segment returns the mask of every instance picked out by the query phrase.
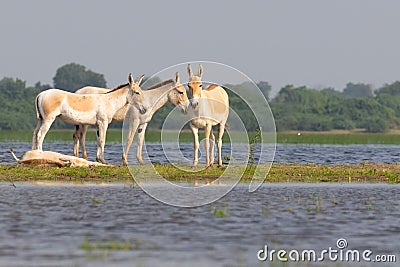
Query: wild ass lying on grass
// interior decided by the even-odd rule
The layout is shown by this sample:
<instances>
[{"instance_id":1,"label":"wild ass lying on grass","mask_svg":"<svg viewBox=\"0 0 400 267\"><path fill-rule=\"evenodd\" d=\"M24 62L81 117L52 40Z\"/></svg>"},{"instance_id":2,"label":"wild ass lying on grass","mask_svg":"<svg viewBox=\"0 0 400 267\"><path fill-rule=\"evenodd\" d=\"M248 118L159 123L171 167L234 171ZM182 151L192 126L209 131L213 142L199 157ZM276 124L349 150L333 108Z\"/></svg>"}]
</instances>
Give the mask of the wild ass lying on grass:
<instances>
[{"instance_id":1,"label":"wild ass lying on grass","mask_svg":"<svg viewBox=\"0 0 400 267\"><path fill-rule=\"evenodd\" d=\"M191 107L194 109L194 114L190 121L190 127L194 137L194 156L193 165L197 167L198 159L199 140L198 133L199 128L205 128L205 141L206 161L206 165L209 166L213 165L214 161L214 144L215 138L212 132L212 126L218 125L218 137L217 141L218 155L218 166L222 166L222 157L221 152L222 142L222 138L229 114L229 100L228 95L222 87L215 84L212 84L206 88L202 89L202 76L203 70L200 64L197 75L193 75L190 64L188 64L189 83L188 83ZM212 140L211 152L210 149L210 136Z\"/></svg>"},{"instance_id":2,"label":"wild ass lying on grass","mask_svg":"<svg viewBox=\"0 0 400 267\"><path fill-rule=\"evenodd\" d=\"M17 162L21 164L40 166L48 165L52 166L65 167L79 167L102 166L112 166L110 165L104 164L96 162L92 162L85 159L79 158L72 156L65 155L55 152L49 151L31 150L26 152L22 158L23 159L18 159L11 148L10 151L12 155Z\"/></svg>"},{"instance_id":3,"label":"wild ass lying on grass","mask_svg":"<svg viewBox=\"0 0 400 267\"><path fill-rule=\"evenodd\" d=\"M136 130L138 131L138 140L137 159L140 164L144 164L142 157L142 150L146 128L153 116L155 112L169 102L180 108L184 113L187 110L189 103L185 87L181 84L178 73L176 72L173 80L168 80L155 85L143 91L145 96L145 103L148 108L146 113L142 113L135 106L131 105L129 107L126 114L126 120L128 123L128 134L125 145L125 149L122 156L123 164L127 166L128 162L127 159L130 147L132 143Z\"/></svg>"},{"instance_id":4,"label":"wild ass lying on grass","mask_svg":"<svg viewBox=\"0 0 400 267\"><path fill-rule=\"evenodd\" d=\"M66 122L74 125L87 124L96 125L98 130L97 139L97 153L96 160L102 163L106 163L104 159L104 147L108 125L112 120L116 112L128 103L132 103L142 114L147 111L143 104L144 100L144 95L139 85L144 75L143 75L135 82L131 74L129 74L128 83L119 86L105 94L76 94L56 89L51 89L41 92L36 98L35 102L38 122L33 135L32 150L42 150L42 144L45 136L54 120L59 117Z\"/></svg>"}]
</instances>

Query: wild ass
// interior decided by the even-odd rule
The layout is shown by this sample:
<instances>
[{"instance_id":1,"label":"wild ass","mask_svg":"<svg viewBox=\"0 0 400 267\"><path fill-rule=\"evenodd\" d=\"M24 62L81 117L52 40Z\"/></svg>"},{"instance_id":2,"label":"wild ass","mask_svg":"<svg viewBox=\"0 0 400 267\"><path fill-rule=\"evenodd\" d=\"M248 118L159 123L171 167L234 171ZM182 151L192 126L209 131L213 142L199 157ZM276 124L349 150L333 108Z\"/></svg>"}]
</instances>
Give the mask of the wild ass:
<instances>
[{"instance_id":1,"label":"wild ass","mask_svg":"<svg viewBox=\"0 0 400 267\"><path fill-rule=\"evenodd\" d=\"M18 159L14 153L13 149L11 147L10 151L15 160L20 164L39 166L45 166L70 167L80 167L103 166L111 166L113 165L108 165L96 162L92 162L85 159L79 158L74 156L64 155L56 152L50 151L31 150L26 152L22 158L23 159Z\"/></svg>"},{"instance_id":2,"label":"wild ass","mask_svg":"<svg viewBox=\"0 0 400 267\"><path fill-rule=\"evenodd\" d=\"M144 105L144 95L139 85L144 76L143 74L135 83L131 73L129 74L128 83L119 86L105 94L88 94L80 95L56 89L51 89L41 92L36 98L35 103L37 114L37 125L33 133L32 150L42 150L42 146L44 138L54 120L59 117L64 121L73 125L88 124L95 124L98 130L97 139L97 161L105 164L104 155L104 148L107 128L116 112L128 103L132 103L142 114L147 111Z\"/></svg>"},{"instance_id":3,"label":"wild ass","mask_svg":"<svg viewBox=\"0 0 400 267\"><path fill-rule=\"evenodd\" d=\"M194 137L194 156L193 165L197 167L198 161L198 153L199 145L198 128L205 128L205 140L206 162L206 166L212 166L214 162L214 144L215 138L212 132L212 126L218 125L218 137L217 141L218 155L218 166L222 166L222 157L221 152L222 142L222 138L229 113L229 100L228 95L222 87L215 84L211 84L206 88L202 89L202 81L201 81L203 70L200 64L197 75L193 75L190 64L189 63L187 69L189 76L189 83L188 83L190 99L190 104L194 111L194 115L190 121L190 127ZM210 150L210 136L213 142Z\"/></svg>"},{"instance_id":4,"label":"wild ass","mask_svg":"<svg viewBox=\"0 0 400 267\"><path fill-rule=\"evenodd\" d=\"M189 103L185 87L181 84L177 71L174 78L175 79L165 81L155 85L144 91L146 106L149 107L146 113L140 113L136 107L131 105L130 106L126 114L126 120L129 122L127 139L125 143L125 149L122 156L123 164L128 165L127 159L130 147L132 143L136 130L138 131L138 140L137 159L140 164L144 164L142 157L142 150L146 128L155 112L169 102L180 108L184 113L187 110Z\"/></svg>"},{"instance_id":5,"label":"wild ass","mask_svg":"<svg viewBox=\"0 0 400 267\"><path fill-rule=\"evenodd\" d=\"M82 152L82 156L84 159L88 159L86 148L86 138L87 130L90 124L75 125L75 131L73 135L74 145L74 156L79 157L79 145L81 145ZM79 94L104 94L110 92L110 89L98 87L87 86L79 89L74 93ZM113 122L120 122L124 120L126 112L129 106L129 103L126 103L121 109L117 110L112 119Z\"/></svg>"}]
</instances>

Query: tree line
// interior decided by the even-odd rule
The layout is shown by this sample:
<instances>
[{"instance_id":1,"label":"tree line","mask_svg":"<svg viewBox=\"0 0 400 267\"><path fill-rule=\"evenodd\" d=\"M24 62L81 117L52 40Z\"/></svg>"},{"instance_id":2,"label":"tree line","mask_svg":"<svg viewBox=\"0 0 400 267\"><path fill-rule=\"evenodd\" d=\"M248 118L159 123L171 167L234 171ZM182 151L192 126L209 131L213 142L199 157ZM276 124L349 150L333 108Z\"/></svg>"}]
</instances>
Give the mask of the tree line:
<instances>
[{"instance_id":1,"label":"tree line","mask_svg":"<svg viewBox=\"0 0 400 267\"><path fill-rule=\"evenodd\" d=\"M316 131L325 131L335 129L351 130L357 128L361 128L368 132L382 132L392 129L398 128L400 121L400 81L392 82L374 90L371 85L360 83L348 83L342 91L337 91L332 88L317 90L305 86L297 87L290 85L283 87L275 97L270 99L271 87L267 81L260 81L257 85L269 103L275 119L277 131L295 130ZM37 83L33 86L26 86L26 82L20 79L5 77L0 80L0 130L33 129L36 124L36 115L34 100L37 94L44 90L51 88L57 88L73 92L82 87L89 85L101 87L108 87L104 75L89 70L84 66L74 63L70 63L58 68L53 79L53 85ZM249 131L256 131L258 126L251 108L238 96L229 90L233 86L245 91L247 87L245 83L236 85L226 85L227 90L230 97L230 105L239 115ZM148 128L160 129L166 117L173 107L171 104L167 104L155 114ZM71 128L73 127L57 119L52 128ZM149 84L153 84L161 80L156 77ZM121 128L121 123L113 125Z\"/></svg>"}]
</instances>

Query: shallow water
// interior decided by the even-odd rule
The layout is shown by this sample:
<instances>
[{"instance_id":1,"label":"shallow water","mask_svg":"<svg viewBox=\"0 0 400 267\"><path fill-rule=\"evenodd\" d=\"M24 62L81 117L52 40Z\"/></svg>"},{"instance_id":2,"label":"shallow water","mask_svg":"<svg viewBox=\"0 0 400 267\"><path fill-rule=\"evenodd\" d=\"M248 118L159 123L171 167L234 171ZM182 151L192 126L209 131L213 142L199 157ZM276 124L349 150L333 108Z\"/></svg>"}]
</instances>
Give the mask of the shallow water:
<instances>
[{"instance_id":1,"label":"shallow water","mask_svg":"<svg viewBox=\"0 0 400 267\"><path fill-rule=\"evenodd\" d=\"M274 162L279 163L299 163L303 164L310 163L330 165L337 164L346 164L367 162L386 163L394 163L400 161L400 146L396 145L378 145L374 144L366 145L317 145L295 144L278 144L276 150ZM189 143L184 143L180 144L180 150L167 150L171 156L167 159L164 154L163 148L160 143L148 143L146 147L150 156L150 161L158 163L165 163L176 162L180 157L180 153L188 160L187 163L190 164L193 153L193 144ZM0 163L14 163L15 161L8 151L11 146L14 150L18 157L31 148L31 143L11 142L4 142L0 144ZM107 143L105 149L105 159L110 163L117 164L121 164L122 145L119 143ZM73 155L73 149L72 142L44 143L44 150L50 150L69 155ZM87 145L89 160L95 160L96 150L96 144L90 141ZM244 159L248 153L248 147L240 144L242 153L238 156L238 160ZM230 147L223 144L223 155L230 155ZM133 160L132 164L136 162L135 156L135 145L133 145L130 154ZM204 156L200 155L200 162L204 162ZM164 145L168 148L168 143Z\"/></svg>"},{"instance_id":2,"label":"shallow water","mask_svg":"<svg viewBox=\"0 0 400 267\"><path fill-rule=\"evenodd\" d=\"M6 183L1 183L0 191L0 266L269 266L268 262L258 262L256 254L265 244L271 249L313 249L319 251L331 247L336 248L337 239L346 238L349 249L371 250L375 254L396 254L399 258L400 244L399 234L400 202L400 186L379 184L272 184L264 185L254 193L247 193L247 185L239 185L225 197L212 204L195 208L176 208L158 202L145 194L140 188L117 184L107 185L47 185L16 184L15 188ZM137 245L137 249L126 251L87 251L79 247L86 238L91 242L119 241ZM213 209L222 209L227 216L219 217L213 215ZM327 266L348 266L344 263L324 262ZM297 263L292 266L303 266L305 263ZM380 266L397 266L393 263ZM272 266L287 266L276 264Z\"/></svg>"}]
</instances>

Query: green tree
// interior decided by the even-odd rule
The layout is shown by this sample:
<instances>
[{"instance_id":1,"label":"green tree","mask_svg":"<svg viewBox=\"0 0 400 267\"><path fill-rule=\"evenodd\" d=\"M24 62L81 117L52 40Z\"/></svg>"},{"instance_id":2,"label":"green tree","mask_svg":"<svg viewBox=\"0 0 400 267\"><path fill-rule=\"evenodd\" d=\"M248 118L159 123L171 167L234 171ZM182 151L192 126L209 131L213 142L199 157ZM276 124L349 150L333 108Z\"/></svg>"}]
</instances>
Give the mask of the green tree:
<instances>
[{"instance_id":1,"label":"green tree","mask_svg":"<svg viewBox=\"0 0 400 267\"><path fill-rule=\"evenodd\" d=\"M36 115L34 103L35 96L42 90L32 87L26 88L26 82L19 79L8 78L6 77L0 80L0 129L8 130L27 129L32 129L36 123Z\"/></svg>"},{"instance_id":2,"label":"green tree","mask_svg":"<svg viewBox=\"0 0 400 267\"><path fill-rule=\"evenodd\" d=\"M70 63L63 66L57 69L55 77L53 79L54 87L57 88L73 92L80 88L90 85L91 86L106 87L106 82L103 74L96 73L90 70L86 70L85 66L74 63Z\"/></svg>"},{"instance_id":3,"label":"green tree","mask_svg":"<svg viewBox=\"0 0 400 267\"><path fill-rule=\"evenodd\" d=\"M264 81L260 81L257 85L267 100L270 100L269 95L272 89L271 85L268 82Z\"/></svg>"},{"instance_id":4,"label":"green tree","mask_svg":"<svg viewBox=\"0 0 400 267\"><path fill-rule=\"evenodd\" d=\"M351 83L347 83L347 84L343 91L344 96L348 97L367 98L372 98L373 96L373 91L371 85L368 84L358 83L355 84L350 82Z\"/></svg>"},{"instance_id":5,"label":"green tree","mask_svg":"<svg viewBox=\"0 0 400 267\"><path fill-rule=\"evenodd\" d=\"M391 84L386 84L382 87L380 88L376 91L376 95L385 94L392 95L392 96L396 95L400 95L400 81L396 81Z\"/></svg>"}]
</instances>

